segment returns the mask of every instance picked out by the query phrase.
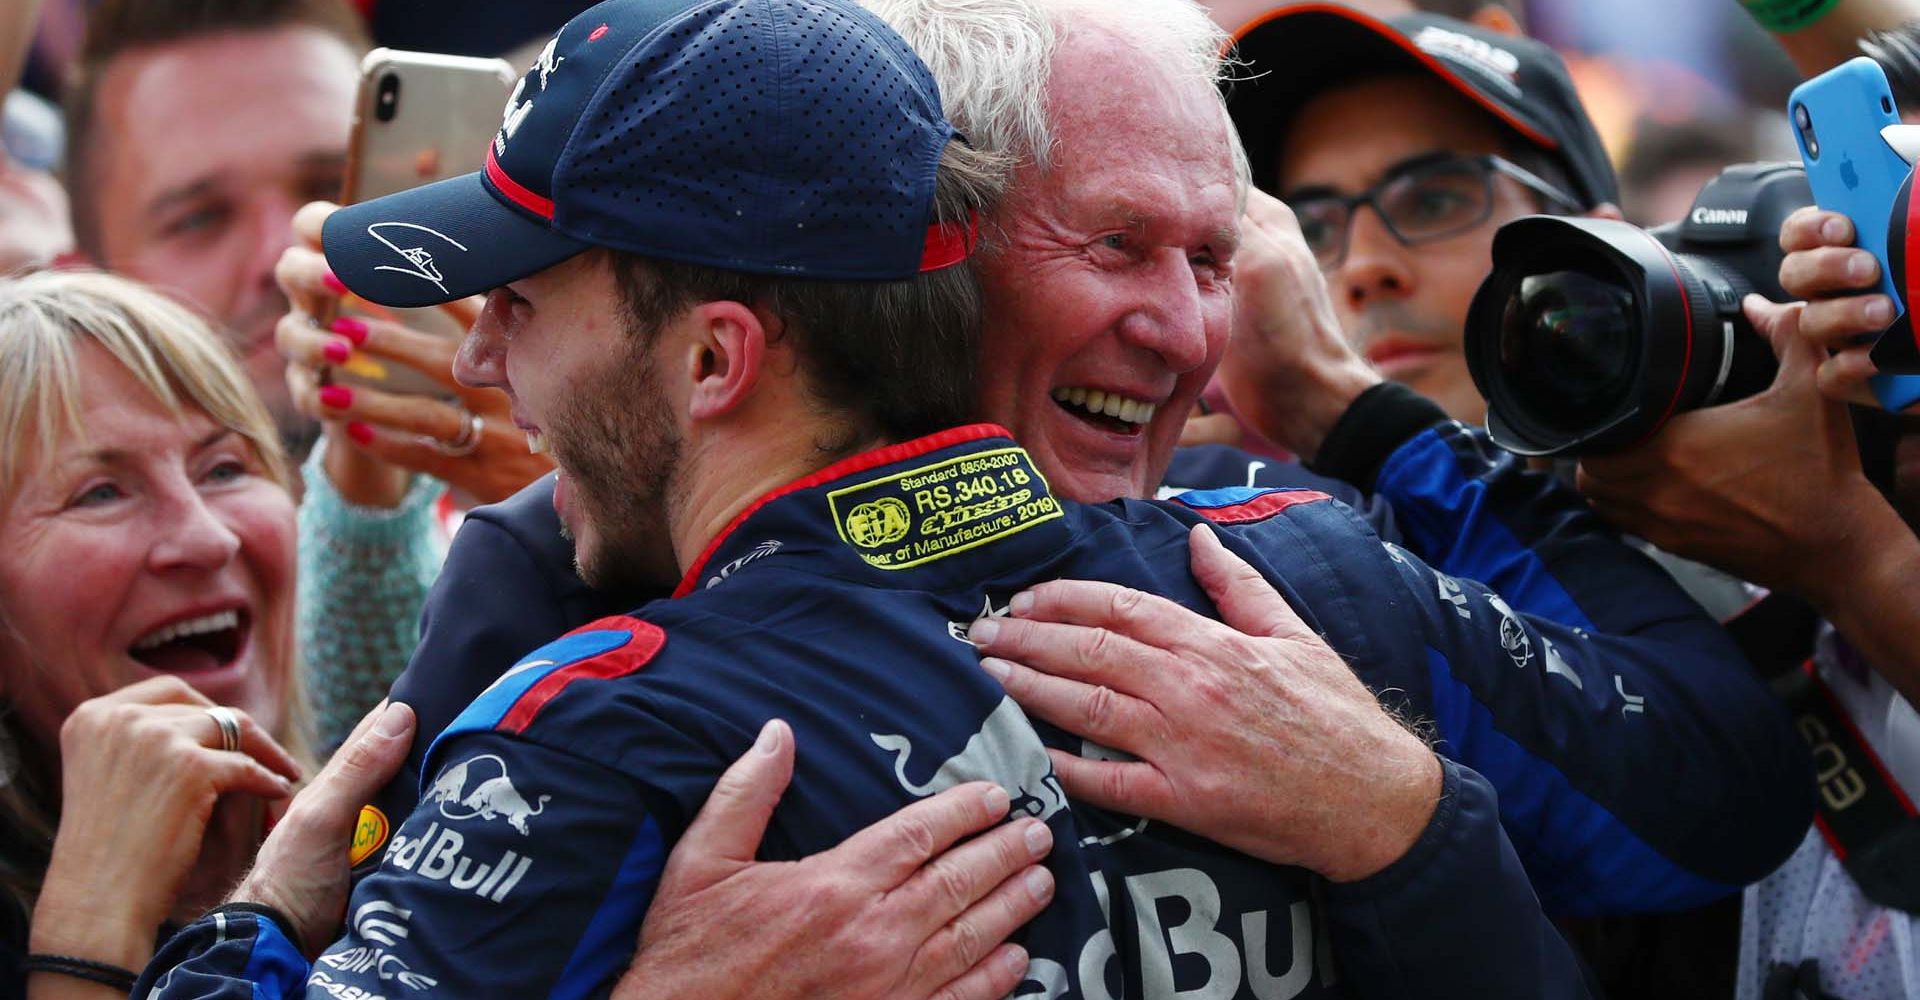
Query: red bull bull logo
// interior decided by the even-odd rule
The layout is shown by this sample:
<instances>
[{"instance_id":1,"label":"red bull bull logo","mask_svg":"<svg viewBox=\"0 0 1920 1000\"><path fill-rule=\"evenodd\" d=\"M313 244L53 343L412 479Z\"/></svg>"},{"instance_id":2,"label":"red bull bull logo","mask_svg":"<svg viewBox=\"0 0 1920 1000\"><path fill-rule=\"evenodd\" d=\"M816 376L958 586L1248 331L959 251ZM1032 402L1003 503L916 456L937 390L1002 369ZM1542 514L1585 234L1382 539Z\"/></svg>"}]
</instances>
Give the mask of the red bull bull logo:
<instances>
[{"instance_id":1,"label":"red bull bull logo","mask_svg":"<svg viewBox=\"0 0 1920 1000\"><path fill-rule=\"evenodd\" d=\"M1017 704L1004 696L960 752L940 764L925 782L914 782L908 775L909 760L915 747L907 736L869 733L874 744L894 755L895 777L904 789L916 797L926 797L970 781L993 781L1009 793L1012 809L1045 820L1067 807L1067 799L1042 742Z\"/></svg>"}]
</instances>

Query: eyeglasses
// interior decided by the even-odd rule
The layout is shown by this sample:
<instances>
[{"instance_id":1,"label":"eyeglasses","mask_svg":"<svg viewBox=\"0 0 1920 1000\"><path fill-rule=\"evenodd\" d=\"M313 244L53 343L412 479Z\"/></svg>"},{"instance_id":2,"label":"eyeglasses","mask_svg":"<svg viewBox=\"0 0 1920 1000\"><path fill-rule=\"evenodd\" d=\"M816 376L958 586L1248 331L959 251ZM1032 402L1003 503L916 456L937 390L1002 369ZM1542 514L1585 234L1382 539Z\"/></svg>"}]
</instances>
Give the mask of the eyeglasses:
<instances>
[{"instance_id":1,"label":"eyeglasses","mask_svg":"<svg viewBox=\"0 0 1920 1000\"><path fill-rule=\"evenodd\" d=\"M1456 235L1476 227L1489 218L1493 208L1493 174L1503 173L1568 212L1582 211L1573 197L1549 182L1496 154L1473 157L1440 156L1418 160L1395 169L1377 185L1356 195L1344 195L1325 189L1310 189L1286 199L1297 216L1306 241L1323 271L1337 267L1346 257L1353 216L1360 205L1371 205L1392 235L1403 245L1411 246Z\"/></svg>"}]
</instances>

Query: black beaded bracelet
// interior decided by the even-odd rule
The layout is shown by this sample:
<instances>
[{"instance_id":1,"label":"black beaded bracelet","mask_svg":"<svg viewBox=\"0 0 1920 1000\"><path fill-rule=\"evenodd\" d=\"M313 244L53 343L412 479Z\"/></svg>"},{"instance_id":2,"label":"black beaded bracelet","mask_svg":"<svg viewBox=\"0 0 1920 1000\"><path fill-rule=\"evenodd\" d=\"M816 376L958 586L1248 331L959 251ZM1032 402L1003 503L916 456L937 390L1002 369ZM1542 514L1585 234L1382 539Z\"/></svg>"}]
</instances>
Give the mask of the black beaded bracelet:
<instances>
[{"instance_id":1,"label":"black beaded bracelet","mask_svg":"<svg viewBox=\"0 0 1920 1000\"><path fill-rule=\"evenodd\" d=\"M49 972L88 980L118 989L123 993L130 993L137 979L137 974L126 968L71 956L44 954L28 954L22 966L29 972Z\"/></svg>"}]
</instances>

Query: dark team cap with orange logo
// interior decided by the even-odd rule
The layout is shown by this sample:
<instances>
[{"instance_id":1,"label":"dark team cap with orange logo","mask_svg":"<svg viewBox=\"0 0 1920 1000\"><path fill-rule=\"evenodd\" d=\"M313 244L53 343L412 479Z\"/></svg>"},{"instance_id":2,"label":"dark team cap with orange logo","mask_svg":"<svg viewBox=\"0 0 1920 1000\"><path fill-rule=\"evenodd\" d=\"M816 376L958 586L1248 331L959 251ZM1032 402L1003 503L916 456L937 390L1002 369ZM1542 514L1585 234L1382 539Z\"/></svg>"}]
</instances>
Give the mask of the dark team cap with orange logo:
<instances>
[{"instance_id":1,"label":"dark team cap with orange logo","mask_svg":"<svg viewBox=\"0 0 1920 1000\"><path fill-rule=\"evenodd\" d=\"M1561 164L1576 195L1586 208L1618 200L1617 180L1603 145L1572 84L1563 60L1547 46L1529 38L1497 32L1441 15L1411 14L1381 20L1338 4L1314 3L1279 8L1247 24L1234 34L1239 58L1247 64L1226 92L1229 111L1246 146L1257 185L1271 192L1284 137L1300 109L1312 98L1332 88L1378 76L1405 73L1429 75L1479 106L1505 127Z\"/></svg>"},{"instance_id":2,"label":"dark team cap with orange logo","mask_svg":"<svg viewBox=\"0 0 1920 1000\"><path fill-rule=\"evenodd\" d=\"M973 243L971 226L932 226L936 167L953 131L942 115L938 89L928 69L889 26L850 0L608 0L576 16L550 41L517 87L480 171L338 210L325 223L322 242L329 265L349 290L373 302L406 307L437 304L511 283L596 246L741 272L846 280L897 280L963 260Z\"/></svg>"}]
</instances>

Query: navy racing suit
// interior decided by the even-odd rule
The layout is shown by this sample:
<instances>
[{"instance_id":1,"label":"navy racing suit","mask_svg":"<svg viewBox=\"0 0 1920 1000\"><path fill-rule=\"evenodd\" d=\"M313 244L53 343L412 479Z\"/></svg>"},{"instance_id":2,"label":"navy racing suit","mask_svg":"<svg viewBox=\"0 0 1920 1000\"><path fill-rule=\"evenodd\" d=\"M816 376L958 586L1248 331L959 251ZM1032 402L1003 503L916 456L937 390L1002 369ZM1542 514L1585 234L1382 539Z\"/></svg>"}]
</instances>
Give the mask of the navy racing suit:
<instances>
[{"instance_id":1,"label":"navy racing suit","mask_svg":"<svg viewBox=\"0 0 1920 1000\"><path fill-rule=\"evenodd\" d=\"M1680 908L1722 897L1768 873L1793 851L1812 814L1812 785L1805 747L1730 643L1664 573L1600 522L1580 498L1401 386L1386 382L1362 395L1326 439L1314 472L1215 445L1178 451L1161 495L1208 487L1306 487L1330 494L1359 510L1377 532L1451 577L1483 581L1517 610L1598 634L1660 636L1665 652L1621 667L1621 696L1646 697L1640 672L1678 691L1657 716L1632 721L1668 732L1652 745L1686 750L1683 763L1605 745L1612 732L1570 729L1524 687L1503 691L1498 678L1434 673L1409 695L1433 726L1441 753L1480 772L1497 789L1506 829L1549 913L1573 916ZM361 878L377 865L385 831L415 807L426 748L466 705L520 657L573 627L638 606L656 594L595 592L574 573L572 545L560 535L549 477L501 504L474 510L460 531L427 604L422 643L392 692L419 714L419 735L405 767L367 810L354 875ZM737 568L730 560L711 563L698 586L716 585Z\"/></svg>"},{"instance_id":2,"label":"navy racing suit","mask_svg":"<svg viewBox=\"0 0 1920 1000\"><path fill-rule=\"evenodd\" d=\"M979 667L964 628L1032 583L1059 578L1101 579L1166 596L1206 616L1217 613L1188 573L1187 530L1204 519L1265 576L1373 689L1408 714L1431 718L1455 709L1431 698L1433 676L1459 677L1537 707L1542 728L1592 739L1636 767L1686 767L1696 753L1659 719L1688 693L1649 670L1624 689L1621 670L1661 662L1681 651L1684 627L1626 639L1523 616L1477 583L1449 578L1376 535L1345 506L1316 491L1232 489L1094 506L1057 502L1023 452L997 428L978 424L852 458L764 497L715 540L670 599L590 624L532 653L489 688L432 742L419 799L349 903L348 933L308 970L269 919L224 910L188 929L158 956L141 988L164 1000L216 996L251 981L267 996L590 996L604 993L625 966L667 855L720 776L770 717L790 722L800 750L793 784L775 814L762 856L786 860L816 853L915 800L967 780L994 779L1013 794L1015 808L1053 826L1056 900L1018 936L1034 959L1021 995L1066 997L1586 996L1579 964L1544 916L1500 822L1495 794L1474 770L1446 761L1442 802L1412 852L1373 877L1343 886L1253 859L1176 828L1069 802L1044 748L1095 756L1109 752L1026 716Z\"/></svg>"}]
</instances>

